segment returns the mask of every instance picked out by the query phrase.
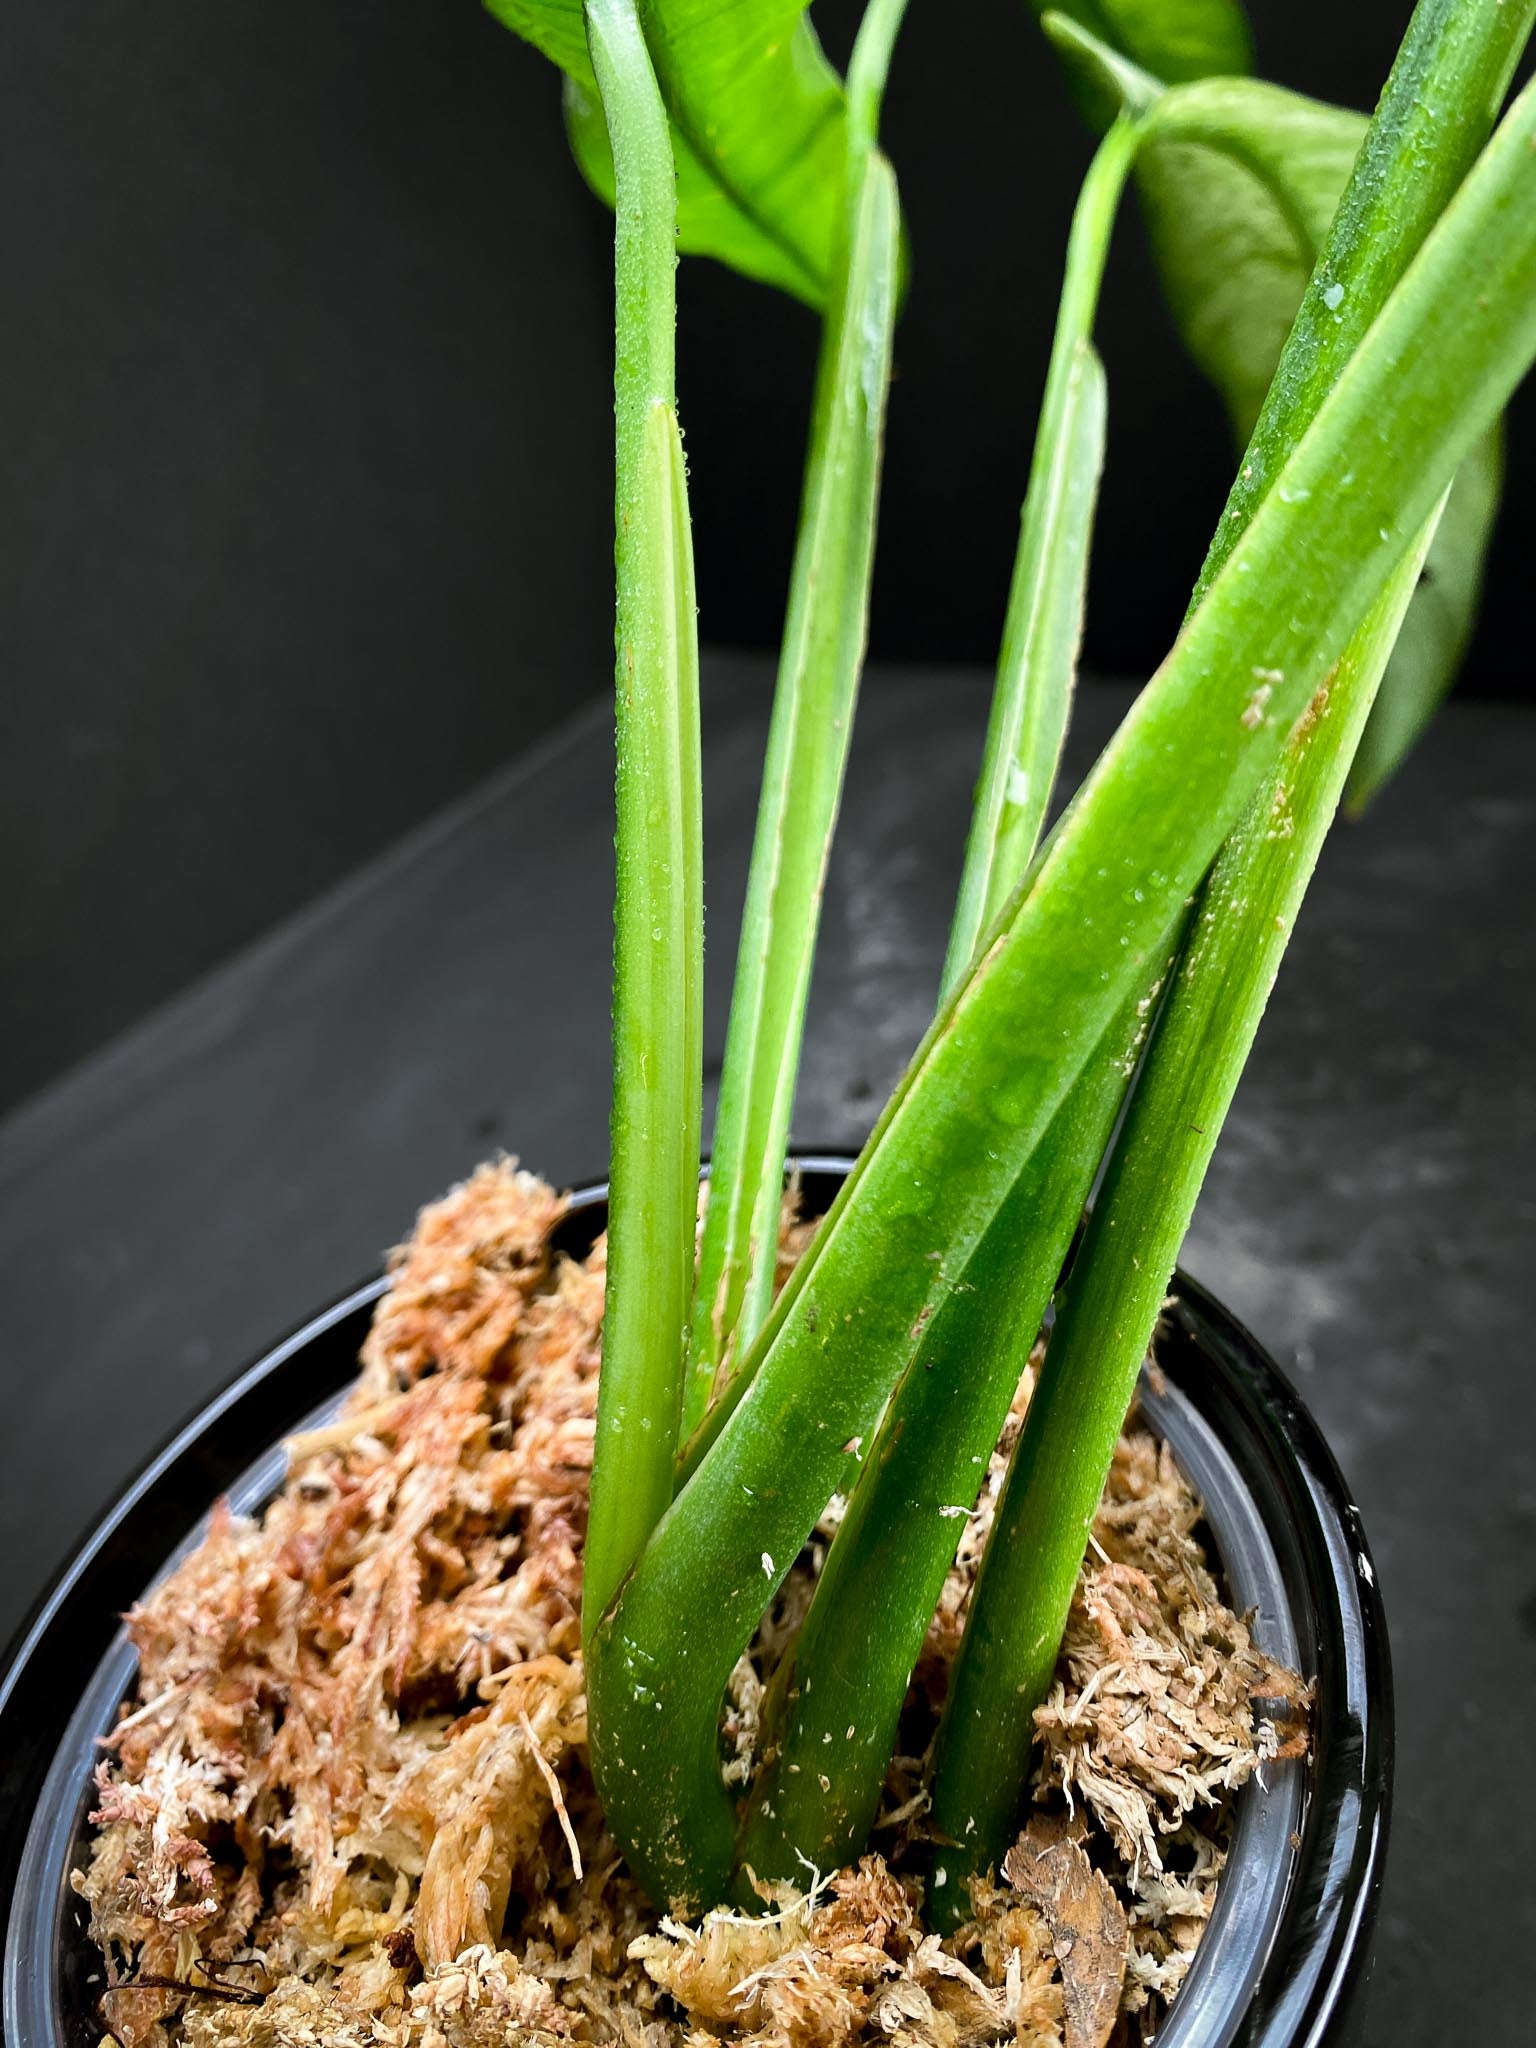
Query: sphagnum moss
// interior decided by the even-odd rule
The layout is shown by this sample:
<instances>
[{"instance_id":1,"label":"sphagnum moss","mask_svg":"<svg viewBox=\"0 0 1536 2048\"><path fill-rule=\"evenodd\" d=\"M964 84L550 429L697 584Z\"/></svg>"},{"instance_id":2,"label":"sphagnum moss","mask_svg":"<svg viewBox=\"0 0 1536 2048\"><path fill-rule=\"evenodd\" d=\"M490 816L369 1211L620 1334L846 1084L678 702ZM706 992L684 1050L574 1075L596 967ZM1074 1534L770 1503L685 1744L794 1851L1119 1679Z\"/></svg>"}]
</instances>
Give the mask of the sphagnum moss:
<instances>
[{"instance_id":1,"label":"sphagnum moss","mask_svg":"<svg viewBox=\"0 0 1536 2048\"><path fill-rule=\"evenodd\" d=\"M1243 1621L1223 1605L1196 1535L1200 1507L1158 1441L1133 1423L1119 1440L1048 1699L1042 1705L1029 1862L979 1893L973 1922L946 1945L930 1937L913 1863L926 1829L923 1763L1034 1374L1025 1373L935 1606L884 1775L869 1856L824 1861L741 1912L713 1911L686 1928L651 1908L616 1852L592 1778L578 1616L602 1333L604 1245L577 1261L549 1250L565 1206L547 1186L501 1162L425 1210L375 1315L358 1379L334 1420L291 1440L287 1482L258 1520L216 1516L206 1541L128 1618L141 1670L101 1762L91 1855L76 1879L107 1962L102 2016L124 2048L503 2047L515 2039L603 2048L645 2035L654 2048L803 2048L816 2041L880 2048L894 2022L914 2048L1078 2047L1077 2006L1150 2029L1182 1978L1217 1889L1233 1794L1259 1763L1306 1739L1299 1683L1255 1651ZM726 1716L732 1782L751 1783L772 1730L767 1712L838 1523L824 1519L731 1679ZM1086 1907L1110 1940L1056 1952ZM810 1235L789 1213L781 1231L780 1283Z\"/></svg>"}]
</instances>

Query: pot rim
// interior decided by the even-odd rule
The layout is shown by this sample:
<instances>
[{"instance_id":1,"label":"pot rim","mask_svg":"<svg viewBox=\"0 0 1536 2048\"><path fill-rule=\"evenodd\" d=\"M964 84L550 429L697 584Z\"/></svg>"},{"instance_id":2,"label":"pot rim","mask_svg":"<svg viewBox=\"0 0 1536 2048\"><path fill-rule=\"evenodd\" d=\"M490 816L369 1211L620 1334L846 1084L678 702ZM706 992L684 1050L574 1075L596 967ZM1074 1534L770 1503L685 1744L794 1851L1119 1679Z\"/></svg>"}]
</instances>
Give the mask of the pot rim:
<instances>
[{"instance_id":1,"label":"pot rim","mask_svg":"<svg viewBox=\"0 0 1536 2048\"><path fill-rule=\"evenodd\" d=\"M1318 1679L1312 1751L1306 1763L1251 1782L1238 1796L1238 1835L1195 1963L1158 2037L1167 2048L1220 2047L1285 2048L1336 2038L1365 1969L1385 1855L1392 1765L1391 1677L1384 1614L1358 1511L1317 1426L1289 1381L1248 1330L1180 1269L1158 1337L1156 1378L1142 1389L1143 1407L1201 1493L1235 1602L1256 1607L1255 1638ZM270 1496L282 1478L281 1437L303 1424L302 1363L316 1345L343 1366L326 1407L343 1393L356 1366L351 1331L389 1285L383 1274L346 1294L256 1360L177 1429L118 1495L32 1609L0 1664L0 1910L7 1918L0 2039L11 2048L59 2048L75 2040L58 1986L74 1900L65 1887L85 1807L85 1760L123 1694L121 1663L133 1661L115 1616L201 1537L209 1503L224 1492L246 1510ZM606 1182L579 1184L555 1239L581 1237L584 1217L607 1198ZM805 1179L842 1179L852 1161L835 1153L804 1153L790 1162ZM99 1684L112 1665L119 1679L104 1720ZM1206 1999L1200 1981L1221 1974L1226 1993ZM167 1525L188 1533L169 1553L162 1537ZM1238 1919L1244 1911L1266 1924L1260 1939ZM54 1668L61 1641L72 1650L62 1679ZM153 1569L143 1568L145 1540L160 1543ZM267 1448L253 1465L248 1446L257 1435ZM52 1967L39 1971L38 1943L46 1943Z\"/></svg>"}]
</instances>

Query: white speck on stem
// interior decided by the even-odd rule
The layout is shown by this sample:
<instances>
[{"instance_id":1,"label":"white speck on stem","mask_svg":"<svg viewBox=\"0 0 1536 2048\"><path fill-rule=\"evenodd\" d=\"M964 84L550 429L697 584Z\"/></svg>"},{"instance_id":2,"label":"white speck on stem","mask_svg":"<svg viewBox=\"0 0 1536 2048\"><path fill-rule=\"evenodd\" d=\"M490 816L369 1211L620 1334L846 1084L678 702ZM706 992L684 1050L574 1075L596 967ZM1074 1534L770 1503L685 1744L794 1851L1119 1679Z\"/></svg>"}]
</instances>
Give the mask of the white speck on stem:
<instances>
[{"instance_id":1,"label":"white speck on stem","mask_svg":"<svg viewBox=\"0 0 1536 2048\"><path fill-rule=\"evenodd\" d=\"M1259 685L1252 694L1240 717L1241 725L1248 730L1255 730L1264 722L1265 708L1272 692L1272 686L1266 683Z\"/></svg>"},{"instance_id":2,"label":"white speck on stem","mask_svg":"<svg viewBox=\"0 0 1536 2048\"><path fill-rule=\"evenodd\" d=\"M1256 686L1240 716L1240 721L1244 728L1251 731L1257 729L1265 720L1266 708L1275 685L1284 681L1284 675L1282 670L1256 667L1251 671L1256 681Z\"/></svg>"},{"instance_id":3,"label":"white speck on stem","mask_svg":"<svg viewBox=\"0 0 1536 2048\"><path fill-rule=\"evenodd\" d=\"M764 1552L761 1556L761 1563L765 1576L771 1579L774 1574L774 1562L770 1554Z\"/></svg>"},{"instance_id":4,"label":"white speck on stem","mask_svg":"<svg viewBox=\"0 0 1536 2048\"><path fill-rule=\"evenodd\" d=\"M1323 288L1320 296L1325 307L1331 311L1336 311L1344 299L1346 289L1343 283L1335 281Z\"/></svg>"},{"instance_id":5,"label":"white speck on stem","mask_svg":"<svg viewBox=\"0 0 1536 2048\"><path fill-rule=\"evenodd\" d=\"M1030 782L1027 770L1016 761L1010 764L1007 780L1007 801L1012 805L1021 807L1029 801Z\"/></svg>"}]
</instances>

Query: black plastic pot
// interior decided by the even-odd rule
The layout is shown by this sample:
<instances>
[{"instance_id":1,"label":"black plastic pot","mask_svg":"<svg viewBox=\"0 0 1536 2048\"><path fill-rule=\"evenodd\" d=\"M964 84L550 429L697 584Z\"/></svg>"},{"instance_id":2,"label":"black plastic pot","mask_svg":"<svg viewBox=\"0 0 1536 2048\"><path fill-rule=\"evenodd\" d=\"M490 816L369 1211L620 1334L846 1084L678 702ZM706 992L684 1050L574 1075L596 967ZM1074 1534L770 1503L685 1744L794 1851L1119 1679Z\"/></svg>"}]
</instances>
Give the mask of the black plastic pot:
<instances>
[{"instance_id":1,"label":"black plastic pot","mask_svg":"<svg viewBox=\"0 0 1536 2048\"><path fill-rule=\"evenodd\" d=\"M1160 2048L1318 2048L1355 2041L1385 1847L1392 1764L1391 1684L1384 1617L1358 1514L1325 1444L1292 1388L1254 1339L1197 1285L1180 1275L1158 1352L1159 1384L1144 1384L1142 1405L1206 1503L1207 1520L1235 1605L1255 1610L1259 1642L1318 1681L1313 1752L1308 1762L1273 1766L1240 1794L1234 1850L1197 1958L1159 2038ZM100 1965L67 1879L83 1840L94 1749L132 1683L135 1660L116 1617L199 1538L211 1502L224 1493L238 1511L259 1509L283 1476L282 1437L328 1413L349 1383L382 1279L347 1296L257 1362L200 1412L141 1472L77 1553L13 1644L0 1677L0 1920L5 1928L0 2026L6 2048L96 2048ZM567 1249L580 1253L601 1225L605 1189L582 1190L561 1233ZM802 1163L812 1211L829 1201L847 1162L816 1157Z\"/></svg>"}]
</instances>

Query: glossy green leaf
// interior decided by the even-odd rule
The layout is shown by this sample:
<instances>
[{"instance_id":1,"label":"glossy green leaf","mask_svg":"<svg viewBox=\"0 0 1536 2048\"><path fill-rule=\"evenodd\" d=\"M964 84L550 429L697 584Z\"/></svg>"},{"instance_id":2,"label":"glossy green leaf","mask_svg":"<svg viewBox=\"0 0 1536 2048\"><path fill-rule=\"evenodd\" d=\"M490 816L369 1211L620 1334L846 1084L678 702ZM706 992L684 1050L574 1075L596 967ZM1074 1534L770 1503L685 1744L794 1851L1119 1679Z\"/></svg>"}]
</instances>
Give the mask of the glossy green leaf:
<instances>
[{"instance_id":1,"label":"glossy green leaf","mask_svg":"<svg viewBox=\"0 0 1536 2048\"><path fill-rule=\"evenodd\" d=\"M761 230L711 175L679 131L673 127L673 147L677 178L678 246L682 253L715 259L758 282L777 288L814 307L821 303L821 285L792 253ZM570 74L563 80L563 107L568 141L580 171L595 194L611 208L614 200L614 174L606 127L595 88Z\"/></svg>"},{"instance_id":2,"label":"glossy green leaf","mask_svg":"<svg viewBox=\"0 0 1536 2048\"><path fill-rule=\"evenodd\" d=\"M800 0L742 0L727 9L695 0L645 0L641 12L645 35L673 124L678 197L678 246L686 253L706 254L819 307L827 296L838 233L846 139L846 109L842 85L821 50ZM485 0L496 18L549 57L566 75L565 116L573 153L590 186L611 206L614 170L582 25L581 0Z\"/></svg>"},{"instance_id":3,"label":"glossy green leaf","mask_svg":"<svg viewBox=\"0 0 1536 2048\"><path fill-rule=\"evenodd\" d=\"M1068 18L1136 65L1171 84L1217 74L1234 75L1248 72L1252 62L1252 42L1244 10L1237 0L1057 0L1053 7L1032 0L1037 14L1055 13Z\"/></svg>"},{"instance_id":4,"label":"glossy green leaf","mask_svg":"<svg viewBox=\"0 0 1536 2048\"><path fill-rule=\"evenodd\" d=\"M847 145L845 97L837 75L823 55L802 0L659 0L643 0L646 34L672 116L701 163L759 232L784 250L814 280L819 303L831 283L841 231Z\"/></svg>"},{"instance_id":5,"label":"glossy green leaf","mask_svg":"<svg viewBox=\"0 0 1536 2048\"><path fill-rule=\"evenodd\" d=\"M1165 97L1155 125L1169 137L1144 150L1138 176L1149 232L1167 292L1190 354L1223 394L1239 445L1248 443L1365 132L1363 118L1251 81L1211 80ZM1396 769L1454 681L1474 623L1500 491L1496 435L1474 452L1452 496L1373 711L1351 778L1350 806L1358 810ZM1354 279L1342 264L1337 275L1319 285L1319 315L1342 329ZM1361 308L1349 322L1356 332L1368 312Z\"/></svg>"},{"instance_id":6,"label":"glossy green leaf","mask_svg":"<svg viewBox=\"0 0 1536 2048\"><path fill-rule=\"evenodd\" d=\"M1219 569L1295 444L1479 154L1492 128L1536 16L1536 0L1419 0L1303 298L1196 585L1195 603Z\"/></svg>"},{"instance_id":7,"label":"glossy green leaf","mask_svg":"<svg viewBox=\"0 0 1536 2048\"><path fill-rule=\"evenodd\" d=\"M589 54L582 0L485 0L488 10L511 31L540 50L566 74L583 78L595 94L596 86Z\"/></svg>"},{"instance_id":8,"label":"glossy green leaf","mask_svg":"<svg viewBox=\"0 0 1536 2048\"><path fill-rule=\"evenodd\" d=\"M1155 92L1167 83L1181 83L1210 75L1245 75L1252 62L1251 40L1243 10L1234 0L1060 0L1053 6L1032 0L1047 35L1063 58L1069 88L1084 117L1096 128L1106 129L1119 110L1135 111L1139 98L1133 81L1147 79Z\"/></svg>"},{"instance_id":9,"label":"glossy green leaf","mask_svg":"<svg viewBox=\"0 0 1536 2048\"><path fill-rule=\"evenodd\" d=\"M1492 528L1498 512L1502 469L1502 434L1490 433L1461 467L1429 550L1405 624L1354 759L1346 796L1348 810L1358 815L1400 767L1455 681L1476 623Z\"/></svg>"},{"instance_id":10,"label":"glossy green leaf","mask_svg":"<svg viewBox=\"0 0 1536 2048\"><path fill-rule=\"evenodd\" d=\"M1214 79L1172 90L1159 102L1136 173L1150 239L1172 311L1190 355L1223 395L1239 444L1250 435L1365 133L1365 118L1255 80Z\"/></svg>"}]
</instances>

